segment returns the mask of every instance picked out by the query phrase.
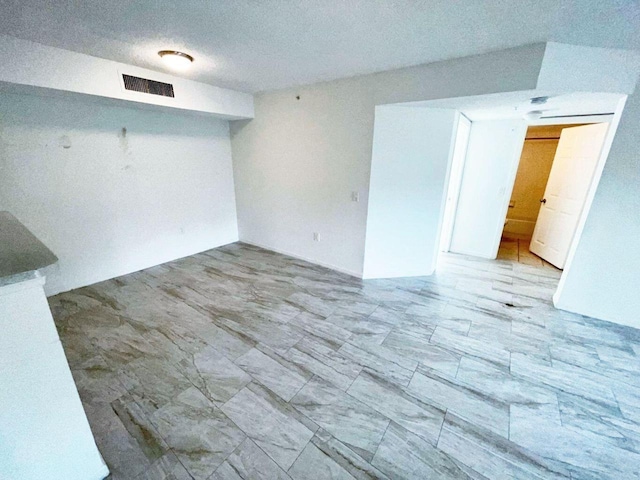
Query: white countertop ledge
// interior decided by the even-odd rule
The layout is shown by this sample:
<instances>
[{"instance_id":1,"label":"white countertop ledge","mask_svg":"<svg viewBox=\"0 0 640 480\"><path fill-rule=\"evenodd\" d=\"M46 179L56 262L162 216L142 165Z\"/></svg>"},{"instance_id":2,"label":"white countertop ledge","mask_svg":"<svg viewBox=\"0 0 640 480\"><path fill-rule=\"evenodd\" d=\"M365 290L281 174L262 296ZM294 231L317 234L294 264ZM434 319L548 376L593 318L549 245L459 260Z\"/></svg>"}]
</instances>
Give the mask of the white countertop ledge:
<instances>
[{"instance_id":1,"label":"white countertop ledge","mask_svg":"<svg viewBox=\"0 0 640 480\"><path fill-rule=\"evenodd\" d=\"M44 281L38 270L53 264L57 262L57 257L17 219L10 213L3 210L0 214L0 287L35 279L39 278Z\"/></svg>"}]
</instances>

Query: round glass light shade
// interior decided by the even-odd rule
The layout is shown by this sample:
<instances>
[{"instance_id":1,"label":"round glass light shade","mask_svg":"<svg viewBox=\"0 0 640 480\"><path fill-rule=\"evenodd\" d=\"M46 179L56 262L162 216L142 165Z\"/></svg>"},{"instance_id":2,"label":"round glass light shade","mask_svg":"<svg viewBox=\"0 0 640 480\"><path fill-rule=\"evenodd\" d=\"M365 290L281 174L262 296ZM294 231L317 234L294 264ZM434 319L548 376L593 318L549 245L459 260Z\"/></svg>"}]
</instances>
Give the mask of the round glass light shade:
<instances>
[{"instance_id":1,"label":"round glass light shade","mask_svg":"<svg viewBox=\"0 0 640 480\"><path fill-rule=\"evenodd\" d=\"M169 50L165 50L157 52L164 62L169 68L176 70L185 70L189 68L194 60L192 56L182 52Z\"/></svg>"}]
</instances>

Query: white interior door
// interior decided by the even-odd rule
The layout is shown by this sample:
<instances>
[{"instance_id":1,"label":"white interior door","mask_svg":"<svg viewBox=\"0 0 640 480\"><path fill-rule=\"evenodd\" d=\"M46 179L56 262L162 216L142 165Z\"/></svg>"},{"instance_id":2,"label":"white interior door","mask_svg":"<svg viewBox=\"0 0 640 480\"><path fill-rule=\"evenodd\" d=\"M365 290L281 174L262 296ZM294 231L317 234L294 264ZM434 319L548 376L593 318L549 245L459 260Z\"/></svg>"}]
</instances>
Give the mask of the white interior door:
<instances>
[{"instance_id":1,"label":"white interior door","mask_svg":"<svg viewBox=\"0 0 640 480\"><path fill-rule=\"evenodd\" d=\"M601 152L608 127L607 123L588 125L563 129L560 138L538 216L529 250L559 268L563 268L593 177Z\"/></svg>"}]
</instances>

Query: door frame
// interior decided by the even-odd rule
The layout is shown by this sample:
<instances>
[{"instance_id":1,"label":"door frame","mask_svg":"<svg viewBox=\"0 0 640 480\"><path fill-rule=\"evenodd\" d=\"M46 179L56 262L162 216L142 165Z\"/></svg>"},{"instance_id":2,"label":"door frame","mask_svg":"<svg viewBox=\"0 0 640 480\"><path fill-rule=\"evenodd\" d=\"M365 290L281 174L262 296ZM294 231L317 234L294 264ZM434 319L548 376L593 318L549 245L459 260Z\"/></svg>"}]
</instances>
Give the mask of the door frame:
<instances>
[{"instance_id":1,"label":"door frame","mask_svg":"<svg viewBox=\"0 0 640 480\"><path fill-rule=\"evenodd\" d=\"M445 194L445 209L442 221L438 254L444 252L449 252L452 240L458 204L467 154L467 150L471 128L471 121L460 111L454 139L452 156L449 169L449 177L447 181L447 186ZM449 202L449 195L453 192L454 194ZM464 134L465 138L460 137Z\"/></svg>"},{"instance_id":2,"label":"door frame","mask_svg":"<svg viewBox=\"0 0 640 480\"><path fill-rule=\"evenodd\" d=\"M617 131L620 121L628 96L626 95L619 100L609 126L598 161L596 165L592 179L576 229L572 239L563 271L557 289L553 296L553 304L556 306L564 288L567 273L571 268L580 239L582 235L602 174L612 146L613 140Z\"/></svg>"},{"instance_id":3,"label":"door frame","mask_svg":"<svg viewBox=\"0 0 640 480\"><path fill-rule=\"evenodd\" d=\"M576 230L573 237L563 272L569 269L570 261L573 257L587 217L608 156L611 145L616 132L627 97L625 94L619 101L613 114L607 115L598 115L566 117L560 122L556 119L548 119L528 122L527 126L554 125L566 125L568 129L570 126L588 123L610 123L603 145L585 201ZM514 161L512 168L509 193L506 197L504 208L504 222L508 215L508 207L515 184L517 172L521 157L521 153ZM503 230L496 233L494 259L498 252Z\"/></svg>"}]
</instances>

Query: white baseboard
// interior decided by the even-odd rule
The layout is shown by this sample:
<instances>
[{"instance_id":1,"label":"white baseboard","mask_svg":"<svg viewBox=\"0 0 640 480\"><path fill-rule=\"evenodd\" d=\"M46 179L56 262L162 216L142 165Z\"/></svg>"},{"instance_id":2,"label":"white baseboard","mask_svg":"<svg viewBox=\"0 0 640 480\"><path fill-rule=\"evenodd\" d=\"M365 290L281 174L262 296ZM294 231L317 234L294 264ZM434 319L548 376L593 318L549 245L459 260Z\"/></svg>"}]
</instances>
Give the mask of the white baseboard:
<instances>
[{"instance_id":1,"label":"white baseboard","mask_svg":"<svg viewBox=\"0 0 640 480\"><path fill-rule=\"evenodd\" d=\"M322 262L289 252L266 245L251 241L240 239L239 242L243 243L257 247L277 253L308 262L312 264L316 265L348 275L357 278L362 279L362 273L357 273L353 271L348 270L329 264Z\"/></svg>"},{"instance_id":2,"label":"white baseboard","mask_svg":"<svg viewBox=\"0 0 640 480\"><path fill-rule=\"evenodd\" d=\"M45 285L46 296L49 297L62 293L81 288L105 281L134 273L161 265L194 255L237 242L238 238L234 236L233 238L228 238L209 246L197 248L193 251L183 252L176 256L174 255L148 265L137 267L133 269L129 269L92 279L88 281L72 282L67 283L57 288L46 288L48 284ZM46 277L53 271L59 269L59 262L42 270Z\"/></svg>"}]
</instances>

